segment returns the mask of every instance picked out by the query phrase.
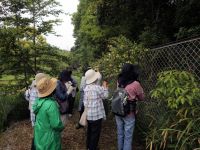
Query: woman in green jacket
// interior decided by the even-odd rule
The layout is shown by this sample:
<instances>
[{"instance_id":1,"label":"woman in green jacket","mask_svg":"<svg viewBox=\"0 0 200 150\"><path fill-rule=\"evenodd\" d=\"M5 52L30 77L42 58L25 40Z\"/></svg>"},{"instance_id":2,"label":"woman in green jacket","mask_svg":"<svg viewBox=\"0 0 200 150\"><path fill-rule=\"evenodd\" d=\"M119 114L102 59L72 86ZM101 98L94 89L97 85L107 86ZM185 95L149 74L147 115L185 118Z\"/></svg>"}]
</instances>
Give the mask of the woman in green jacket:
<instances>
[{"instance_id":1,"label":"woman in green jacket","mask_svg":"<svg viewBox=\"0 0 200 150\"><path fill-rule=\"evenodd\" d=\"M34 145L36 149L37 150L61 150L61 132L64 128L64 127L60 118L59 109L58 110L58 105L53 96L56 87L57 81L57 79L46 76L39 80L36 85L37 88L39 93L39 98L38 98L33 106L34 113L36 114L36 122L34 128Z\"/></svg>"}]
</instances>

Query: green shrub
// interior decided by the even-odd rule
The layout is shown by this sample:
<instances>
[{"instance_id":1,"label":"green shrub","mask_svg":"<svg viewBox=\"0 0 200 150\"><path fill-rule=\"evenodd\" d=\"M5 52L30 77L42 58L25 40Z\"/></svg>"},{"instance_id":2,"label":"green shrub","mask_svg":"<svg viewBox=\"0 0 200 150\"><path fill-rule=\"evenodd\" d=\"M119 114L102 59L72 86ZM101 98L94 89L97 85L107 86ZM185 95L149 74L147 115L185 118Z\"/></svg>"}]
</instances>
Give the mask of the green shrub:
<instances>
[{"instance_id":1,"label":"green shrub","mask_svg":"<svg viewBox=\"0 0 200 150\"><path fill-rule=\"evenodd\" d=\"M195 79L193 75L185 71L181 71L174 70L170 71L166 71L159 73L157 82L156 87L151 93L151 97L157 99L162 100L166 100L170 108L178 108L178 107L187 103L188 104L191 106L195 100L199 100L200 98L200 89L197 81L195 81Z\"/></svg>"},{"instance_id":2,"label":"green shrub","mask_svg":"<svg viewBox=\"0 0 200 150\"><path fill-rule=\"evenodd\" d=\"M120 71L123 64L125 63L129 63L138 64L139 60L143 53L147 51L142 45L131 41L125 37L124 36L120 36L118 37L112 38L109 40L109 44L108 47L109 51L103 55L103 57L97 61L92 64L93 67L95 68L95 67L99 68L100 72L103 73L103 77L110 81L111 81L115 80L117 76ZM115 81L114 85L115 86L116 85L116 81Z\"/></svg>"},{"instance_id":3,"label":"green shrub","mask_svg":"<svg viewBox=\"0 0 200 150\"><path fill-rule=\"evenodd\" d=\"M8 124L9 126L9 122L15 121L26 118L29 116L28 109L28 102L25 101L22 94L18 94L16 95L0 96L0 131L2 131Z\"/></svg>"},{"instance_id":4,"label":"green shrub","mask_svg":"<svg viewBox=\"0 0 200 150\"><path fill-rule=\"evenodd\" d=\"M198 82L195 79L193 75L185 71L171 70L173 71L166 71L160 73L158 79L155 89L151 91L151 96L159 101L159 103L167 103L168 108L166 112L162 115L163 117L157 119L149 126L150 130L146 133L146 137L147 147L152 150L164 149L171 150L178 149L185 150L199 148L200 146L200 115L199 117L200 111L200 91Z\"/></svg>"}]
</instances>

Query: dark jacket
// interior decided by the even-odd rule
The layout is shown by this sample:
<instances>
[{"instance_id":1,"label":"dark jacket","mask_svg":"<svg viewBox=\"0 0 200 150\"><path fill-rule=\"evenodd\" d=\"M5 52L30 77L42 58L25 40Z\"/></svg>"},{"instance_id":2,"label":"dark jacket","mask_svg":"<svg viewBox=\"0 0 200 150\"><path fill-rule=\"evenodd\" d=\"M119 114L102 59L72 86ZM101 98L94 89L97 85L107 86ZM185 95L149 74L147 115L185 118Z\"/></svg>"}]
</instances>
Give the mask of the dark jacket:
<instances>
[{"instance_id":1,"label":"dark jacket","mask_svg":"<svg viewBox=\"0 0 200 150\"><path fill-rule=\"evenodd\" d=\"M64 83L59 80L57 82L56 93L55 94L56 98L60 100L61 101L66 101L68 96L67 93L67 89Z\"/></svg>"}]
</instances>

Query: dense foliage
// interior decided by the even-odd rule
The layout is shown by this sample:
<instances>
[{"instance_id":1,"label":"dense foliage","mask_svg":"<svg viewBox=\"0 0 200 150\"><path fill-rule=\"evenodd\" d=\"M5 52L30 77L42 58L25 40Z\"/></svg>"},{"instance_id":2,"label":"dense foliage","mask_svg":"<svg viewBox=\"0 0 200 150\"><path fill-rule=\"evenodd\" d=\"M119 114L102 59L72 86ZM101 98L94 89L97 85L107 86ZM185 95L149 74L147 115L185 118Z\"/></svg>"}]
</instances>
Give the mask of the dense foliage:
<instances>
[{"instance_id":1,"label":"dense foliage","mask_svg":"<svg viewBox=\"0 0 200 150\"><path fill-rule=\"evenodd\" d=\"M92 65L94 68L98 68L103 74L105 79L109 80L116 79L116 78L120 71L123 64L123 63L127 62L128 63L139 64L140 58L143 55L147 52L147 48L146 50L141 44L134 43L130 41L130 40L123 36L118 36L120 37L115 37L110 39L108 43L108 52L102 55L102 58L95 61Z\"/></svg>"},{"instance_id":2,"label":"dense foliage","mask_svg":"<svg viewBox=\"0 0 200 150\"><path fill-rule=\"evenodd\" d=\"M155 90L154 88L151 94L152 96L152 98L154 98L167 101L168 107L173 108L178 108L182 105L186 104L193 105L194 102L200 99L200 91L198 83L195 79L193 75L185 71L184 71L170 70L172 71L167 71L159 73L158 80L156 86Z\"/></svg>"},{"instance_id":3,"label":"dense foliage","mask_svg":"<svg viewBox=\"0 0 200 150\"><path fill-rule=\"evenodd\" d=\"M74 56L78 56L76 60L82 64L86 65L90 62L97 58L101 57L103 53L109 51L108 45L110 38L117 37L123 35L131 41L142 42L146 47L153 46L176 40L198 35L200 34L200 16L199 12L200 6L200 0L80 0L77 13L73 15L74 32L74 36L76 37L75 47L71 50L75 52Z\"/></svg>"},{"instance_id":4,"label":"dense foliage","mask_svg":"<svg viewBox=\"0 0 200 150\"><path fill-rule=\"evenodd\" d=\"M153 119L149 127L149 131L146 133L147 147L152 150L163 149L171 150L169 149L177 149L186 150L191 149L198 148L200 144L199 142L200 128L199 129L200 123L200 119L199 115L200 111L199 103L200 95L200 91L198 83L192 74L184 71L171 70L173 71L164 71L159 74L157 83L156 88L152 90L151 94L153 98L156 98L159 102L163 104L162 106L163 108L165 103L168 106L157 119Z\"/></svg>"}]
</instances>

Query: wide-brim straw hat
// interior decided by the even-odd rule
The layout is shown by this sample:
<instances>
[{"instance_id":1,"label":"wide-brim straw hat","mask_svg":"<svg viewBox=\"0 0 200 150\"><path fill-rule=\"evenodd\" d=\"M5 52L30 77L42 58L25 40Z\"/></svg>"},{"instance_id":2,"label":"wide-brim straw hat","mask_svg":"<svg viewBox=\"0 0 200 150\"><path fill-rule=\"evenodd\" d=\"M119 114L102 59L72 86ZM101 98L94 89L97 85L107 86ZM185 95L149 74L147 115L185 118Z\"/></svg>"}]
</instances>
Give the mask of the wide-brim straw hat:
<instances>
[{"instance_id":1,"label":"wide-brim straw hat","mask_svg":"<svg viewBox=\"0 0 200 150\"><path fill-rule=\"evenodd\" d=\"M38 90L38 97L43 98L41 97L45 97L51 94L55 89L57 85L57 80L56 78L52 78L47 76L42 78L36 83L36 86Z\"/></svg>"},{"instance_id":2,"label":"wide-brim straw hat","mask_svg":"<svg viewBox=\"0 0 200 150\"><path fill-rule=\"evenodd\" d=\"M99 73L92 69L89 69L85 74L86 84L90 84L96 81L99 77Z\"/></svg>"}]
</instances>

